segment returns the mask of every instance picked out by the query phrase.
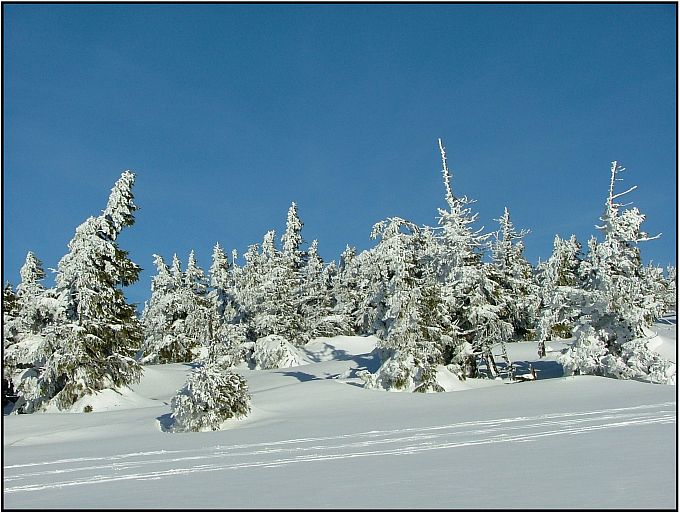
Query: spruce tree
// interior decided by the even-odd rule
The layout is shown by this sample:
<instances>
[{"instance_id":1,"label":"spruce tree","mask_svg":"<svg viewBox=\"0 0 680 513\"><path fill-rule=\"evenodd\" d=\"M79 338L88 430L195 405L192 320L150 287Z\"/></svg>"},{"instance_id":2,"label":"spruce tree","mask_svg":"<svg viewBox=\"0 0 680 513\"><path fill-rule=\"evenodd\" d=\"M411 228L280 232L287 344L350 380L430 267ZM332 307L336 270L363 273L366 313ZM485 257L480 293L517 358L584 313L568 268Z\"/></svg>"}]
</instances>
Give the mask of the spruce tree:
<instances>
[{"instance_id":1,"label":"spruce tree","mask_svg":"<svg viewBox=\"0 0 680 513\"><path fill-rule=\"evenodd\" d=\"M6 343L3 355L3 368L5 376L10 376L20 369L34 369L37 373L45 360L45 338L48 325L52 324L56 313L51 309L53 305L49 298L49 293L42 284L45 274L42 263L30 250L20 271L21 281L17 287L14 303L11 307L11 313L3 325L5 331ZM20 378L17 376L12 379Z\"/></svg>"},{"instance_id":2,"label":"spruce tree","mask_svg":"<svg viewBox=\"0 0 680 513\"><path fill-rule=\"evenodd\" d=\"M512 324L515 338L528 340L532 338L536 327L539 303L538 292L533 282L533 268L524 257L523 253L524 249L523 238L528 234L528 230L516 230L510 218L509 212L506 206L503 214L498 220L500 228L495 234L491 245L492 259L492 268L494 280L500 285L504 303L502 319Z\"/></svg>"},{"instance_id":3,"label":"spruce tree","mask_svg":"<svg viewBox=\"0 0 680 513\"><path fill-rule=\"evenodd\" d=\"M570 338L577 325L587 301L588 294L584 289L584 280L581 275L583 258L582 247L574 234L566 241L556 235L553 244L553 251L549 259L539 265L536 281L541 299L537 329L538 339L542 342L556 338Z\"/></svg>"},{"instance_id":4,"label":"spruce tree","mask_svg":"<svg viewBox=\"0 0 680 513\"><path fill-rule=\"evenodd\" d=\"M142 321L144 333L144 341L139 356L142 362L148 364L190 361L192 357L191 346L187 347L185 344L186 340L177 334L175 324L183 321L181 306L178 300L178 282L161 255L154 255L154 263L157 273L152 279L150 300L146 305L142 315ZM179 267L179 260L174 255L175 265Z\"/></svg>"},{"instance_id":5,"label":"spruce tree","mask_svg":"<svg viewBox=\"0 0 680 513\"><path fill-rule=\"evenodd\" d=\"M7 359L9 348L18 341L19 330L17 321L19 308L17 296L11 283L7 281L3 288L2 310L3 336L3 379L11 380L13 370Z\"/></svg>"},{"instance_id":6,"label":"spruce tree","mask_svg":"<svg viewBox=\"0 0 680 513\"><path fill-rule=\"evenodd\" d=\"M370 304L375 305L374 327L380 342L382 365L375 374L362 373L367 386L389 389L399 389L422 392L443 390L436 380L436 366L443 363L443 351L451 340L443 336L443 317L438 316L441 312L442 299L432 272L428 272L428 250L432 241L431 232L400 218L390 218L375 225L372 234L372 238L380 238L380 242L373 250L378 271L371 290Z\"/></svg>"},{"instance_id":7,"label":"spruce tree","mask_svg":"<svg viewBox=\"0 0 680 513\"><path fill-rule=\"evenodd\" d=\"M318 253L318 240L313 240L305 256L299 296L300 309L303 325L303 331L311 338L323 336L333 336L344 332L343 327L338 325L338 319L332 316L334 304L331 285L336 269L334 262L326 266Z\"/></svg>"},{"instance_id":8,"label":"spruce tree","mask_svg":"<svg viewBox=\"0 0 680 513\"><path fill-rule=\"evenodd\" d=\"M481 263L488 234L482 234L482 229L475 230L471 227L477 220L477 214L473 214L469 205L472 201L465 197L456 197L453 193L445 149L440 139L439 146L442 159L442 169L447 209L439 209L439 225L440 229L438 251L435 259L437 272L443 283L442 293L455 329L451 336L457 347L453 352L463 357L464 361L453 361L449 363L465 367L465 373L469 378L478 376L478 360L484 361L491 376L499 375L494 353L494 346L499 345L502 357L507 361L505 342L513 335L512 325L503 319L503 304L500 286L493 279L493 269ZM461 344L469 344L463 351Z\"/></svg>"},{"instance_id":9,"label":"spruce tree","mask_svg":"<svg viewBox=\"0 0 680 513\"><path fill-rule=\"evenodd\" d=\"M63 315L58 319L55 331L48 336L48 348L44 371L37 380L35 397L31 398L33 407L49 400L61 409L67 408L83 396L107 388L129 385L139 380L142 370L133 357L142 340L142 328L135 314L135 306L126 302L122 287L136 282L141 270L115 242L122 229L133 225L136 207L133 201L132 187L134 183L134 174L126 170L113 187L107 206L102 215L89 218L77 228L74 238L69 243L69 253L62 258L58 265L56 280L56 292L64 307Z\"/></svg>"},{"instance_id":10,"label":"spruce tree","mask_svg":"<svg viewBox=\"0 0 680 513\"><path fill-rule=\"evenodd\" d=\"M338 271L333 281L333 294L335 303L334 310L335 314L339 316L343 325L347 327L347 334L359 334L363 332L363 313L361 306L365 300L365 284L367 280L362 280L361 267L354 247L347 246L341 255Z\"/></svg>"},{"instance_id":11,"label":"spruce tree","mask_svg":"<svg viewBox=\"0 0 680 513\"><path fill-rule=\"evenodd\" d=\"M200 347L210 345L214 323L214 318L208 297L207 280L195 257L195 253L191 250L186 270L182 272L180 259L174 254L171 269L167 266L161 257L155 255L155 264L157 268L157 275L152 282L152 297L143 314L143 322L145 329L145 342L140 355L143 363L161 363L190 362L200 355Z\"/></svg>"},{"instance_id":12,"label":"spruce tree","mask_svg":"<svg viewBox=\"0 0 680 513\"><path fill-rule=\"evenodd\" d=\"M303 223L298 214L297 204L293 201L288 211L285 231L281 238L282 246L282 253L284 258L288 260L289 265L297 272L300 271L302 263L302 255L301 246L303 242L301 232L303 227Z\"/></svg>"},{"instance_id":13,"label":"spruce tree","mask_svg":"<svg viewBox=\"0 0 680 513\"><path fill-rule=\"evenodd\" d=\"M589 251L582 265L582 274L585 279L584 287L589 294L589 301L585 313L584 321L578 331L576 343L562 355L561 361L567 372L594 374L623 378L644 379L659 382L673 382L675 378L672 364L649 349L647 344L651 335L647 329L663 310L662 299L646 293L643 268L638 243L659 237L650 237L640 228L646 217L635 207L622 211L623 206L618 199L634 190L635 186L621 193L615 193L616 182L620 181L619 175L624 169L614 160L611 169L610 187L600 228L605 238L601 243L594 238L589 241Z\"/></svg>"}]
</instances>

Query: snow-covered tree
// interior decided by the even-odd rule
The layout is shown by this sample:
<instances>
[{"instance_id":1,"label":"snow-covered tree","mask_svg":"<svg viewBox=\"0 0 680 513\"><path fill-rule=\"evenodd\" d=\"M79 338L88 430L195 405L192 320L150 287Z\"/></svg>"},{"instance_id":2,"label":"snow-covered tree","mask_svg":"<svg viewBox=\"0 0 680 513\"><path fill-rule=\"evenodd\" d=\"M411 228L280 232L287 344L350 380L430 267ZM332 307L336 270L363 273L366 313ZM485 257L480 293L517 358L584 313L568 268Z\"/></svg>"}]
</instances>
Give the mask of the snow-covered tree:
<instances>
[{"instance_id":1,"label":"snow-covered tree","mask_svg":"<svg viewBox=\"0 0 680 513\"><path fill-rule=\"evenodd\" d=\"M482 229L475 230L471 227L477 220L477 214L473 214L469 206L472 202L466 197L455 197L451 185L451 176L443 143L439 140L447 209L439 209L439 238L438 251L435 258L437 272L443 283L442 294L457 331L451 335L457 346L455 353L464 357L465 362L453 361L449 363L465 367L468 378L478 376L478 360L485 362L492 376L499 375L494 355L494 346L499 345L501 354L507 362L505 343L513 334L513 326L502 318L504 308L500 286L492 278L491 269L481 262L488 234L482 234Z\"/></svg>"},{"instance_id":2,"label":"snow-covered tree","mask_svg":"<svg viewBox=\"0 0 680 513\"><path fill-rule=\"evenodd\" d=\"M260 338L253 344L251 353L249 359L256 369L264 369L287 368L301 365L305 363L303 355L297 347L292 344L286 339L279 335L272 334Z\"/></svg>"},{"instance_id":3,"label":"snow-covered tree","mask_svg":"<svg viewBox=\"0 0 680 513\"><path fill-rule=\"evenodd\" d=\"M280 335L290 341L292 336L298 331L300 326L299 322L294 326L296 315L297 305L294 301L293 292L298 286L290 280L289 268L284 262L284 258L275 246L275 234L273 230L266 233L262 242L260 255L258 261L261 274L258 279L259 285L255 291L257 298L256 308L253 322L258 338L273 334Z\"/></svg>"},{"instance_id":4,"label":"snow-covered tree","mask_svg":"<svg viewBox=\"0 0 680 513\"><path fill-rule=\"evenodd\" d=\"M665 298L666 309L669 311L677 311L677 271L675 266L669 265L666 270L667 274L666 279L666 300Z\"/></svg>"},{"instance_id":5,"label":"snow-covered tree","mask_svg":"<svg viewBox=\"0 0 680 513\"><path fill-rule=\"evenodd\" d=\"M304 331L299 298L301 282L301 268L302 258L298 253L296 242L300 223L294 203L289 212L287 228L283 239L286 252L279 251L275 244L275 234L273 230L265 233L259 254L255 252L256 247L252 247L245 256L246 260L241 281L244 287L240 292L241 298L239 302L249 310L250 325L249 336L252 341L268 335L279 335L294 344L301 345L308 341L308 336Z\"/></svg>"},{"instance_id":6,"label":"snow-covered tree","mask_svg":"<svg viewBox=\"0 0 680 513\"><path fill-rule=\"evenodd\" d=\"M227 419L233 418L238 419L247 416L251 409L247 383L242 376L219 365L205 365L190 374L184 387L178 391L171 401L172 417L173 421L172 430L177 432L218 430Z\"/></svg>"},{"instance_id":7,"label":"snow-covered tree","mask_svg":"<svg viewBox=\"0 0 680 513\"><path fill-rule=\"evenodd\" d=\"M589 251L582 265L582 274L585 280L584 287L590 295L581 328L577 331L577 339L574 345L562 355L561 360L566 372L597 374L627 379L631 378L665 382L674 381L675 377L672 364L666 361L647 347L650 335L647 329L651 322L663 312L663 300L645 290L644 270L641 261L638 243L659 237L650 237L640 228L646 217L635 207L622 211L623 206L618 199L636 188L632 187L622 193L615 193L615 183L621 180L618 176L624 170L615 160L612 164L609 191L599 229L604 233L604 240L600 243L593 238L589 241Z\"/></svg>"},{"instance_id":8,"label":"snow-covered tree","mask_svg":"<svg viewBox=\"0 0 680 513\"><path fill-rule=\"evenodd\" d=\"M231 272L231 266L226 255L218 242L213 248L212 263L209 272L209 282L211 289L209 296L219 324L230 321L234 318L233 303L233 276Z\"/></svg>"},{"instance_id":9,"label":"snow-covered tree","mask_svg":"<svg viewBox=\"0 0 680 513\"><path fill-rule=\"evenodd\" d=\"M361 274L362 268L354 247L347 246L340 258L340 263L337 274L333 281L333 294L335 301L334 313L341 318L343 325L347 326L348 334L359 334L363 332L363 319L364 313L361 307L365 300L366 287L369 281Z\"/></svg>"},{"instance_id":10,"label":"snow-covered tree","mask_svg":"<svg viewBox=\"0 0 680 513\"><path fill-rule=\"evenodd\" d=\"M437 284L428 259L433 238L430 230L421 228L400 218L390 218L375 225L372 234L372 238L381 238L374 250L377 274L370 291L369 302L375 309L374 328L380 340L382 365L375 374L363 373L366 386L422 392L443 390L436 380L437 366L444 363L444 354L453 340L446 333L450 327L445 323L446 317L440 288Z\"/></svg>"},{"instance_id":11,"label":"snow-covered tree","mask_svg":"<svg viewBox=\"0 0 680 513\"><path fill-rule=\"evenodd\" d=\"M189 255L186 269L184 275L185 282L183 291L184 293L187 316L185 320L185 328L187 337L196 341L201 346L206 347L210 344L212 337L212 330L214 323L214 315L208 295L208 281L203 270L198 264L193 249Z\"/></svg>"},{"instance_id":12,"label":"snow-covered tree","mask_svg":"<svg viewBox=\"0 0 680 513\"><path fill-rule=\"evenodd\" d=\"M583 280L581 276L581 264L583 260L582 247L573 234L567 241L556 235L553 245L553 251L549 259L538 266L537 283L541 300L538 324L538 339L543 342L557 337L562 338L570 338L588 301L588 294L583 288Z\"/></svg>"},{"instance_id":13,"label":"snow-covered tree","mask_svg":"<svg viewBox=\"0 0 680 513\"><path fill-rule=\"evenodd\" d=\"M135 315L135 307L127 302L121 288L137 281L140 269L116 243L120 231L134 223L134 212L137 208L133 202L132 187L134 183L134 174L126 170L113 187L107 206L102 215L88 219L76 229L75 237L69 243L69 253L62 258L58 265L56 280L56 294L63 307L63 314L56 322L55 330L47 335L46 360L43 372L18 386L26 401L22 411L31 411L49 400L59 408L66 408L85 395L107 388L129 385L141 377L141 366L132 358L142 339L141 326Z\"/></svg>"},{"instance_id":14,"label":"snow-covered tree","mask_svg":"<svg viewBox=\"0 0 680 513\"><path fill-rule=\"evenodd\" d=\"M167 267L161 256L155 255L157 274L152 281L152 296L143 313L142 320L144 328L145 339L139 356L144 363L167 363L192 361L199 356L200 348L209 345L212 335L213 315L207 293L207 281L203 271L197 263L194 252L190 252L186 270L182 272L180 259L174 254L171 268Z\"/></svg>"},{"instance_id":15,"label":"snow-covered tree","mask_svg":"<svg viewBox=\"0 0 680 513\"><path fill-rule=\"evenodd\" d=\"M238 315L238 322L245 327L247 338L252 341L256 340L258 336L255 326L255 316L261 301L261 289L263 277L263 260L260 254L258 245L254 244L249 246L244 255L245 264L234 271L234 290L235 300L239 306Z\"/></svg>"},{"instance_id":16,"label":"snow-covered tree","mask_svg":"<svg viewBox=\"0 0 680 513\"><path fill-rule=\"evenodd\" d=\"M8 348L17 342L19 332L17 319L19 311L17 295L11 283L7 281L3 288L2 310L3 344L3 379L11 379L12 369L7 360L7 354Z\"/></svg>"},{"instance_id":17,"label":"snow-covered tree","mask_svg":"<svg viewBox=\"0 0 680 513\"><path fill-rule=\"evenodd\" d=\"M42 284L45 274L42 263L30 250L20 271L21 281L17 287L15 298L11 313L3 324L5 335L6 344L4 349L3 368L5 376L9 377L19 369L39 368L44 362L45 331L48 325L53 322L54 312L50 310L49 295Z\"/></svg>"},{"instance_id":18,"label":"snow-covered tree","mask_svg":"<svg viewBox=\"0 0 680 513\"><path fill-rule=\"evenodd\" d=\"M150 300L146 305L142 315L142 321L144 332L144 342L140 350L139 357L143 363L165 363L191 361L194 355L193 350L197 345L183 336L184 313L178 292L182 282L175 274L179 271L181 279L181 270L179 260L175 254L173 258L175 273L170 270L161 256L154 254L154 264L158 273L152 279Z\"/></svg>"},{"instance_id":19,"label":"snow-covered tree","mask_svg":"<svg viewBox=\"0 0 680 513\"><path fill-rule=\"evenodd\" d=\"M231 264L218 242L213 249L212 262L209 272L210 291L208 296L211 324L211 334L208 351L208 360L213 361L229 361L231 366L240 363L245 353L242 346L246 339L246 326L239 323L241 316L239 306L236 301L236 276L237 272L236 263L237 255L234 250L232 254L233 260Z\"/></svg>"},{"instance_id":20,"label":"snow-covered tree","mask_svg":"<svg viewBox=\"0 0 680 513\"><path fill-rule=\"evenodd\" d=\"M491 245L492 257L492 270L495 280L501 287L503 295L504 307L502 316L504 320L512 324L515 337L519 339L530 339L534 333L537 321L539 302L537 287L533 284L533 268L523 256L524 249L523 238L528 234L528 230L516 230L510 218L509 212L506 206L503 214L498 220L501 228L495 234Z\"/></svg>"},{"instance_id":21,"label":"snow-covered tree","mask_svg":"<svg viewBox=\"0 0 680 513\"><path fill-rule=\"evenodd\" d=\"M297 204L293 201L288 211L285 231L281 239L282 245L282 255L287 259L289 264L295 271L299 272L301 268L302 255L301 248L303 241L301 233L303 227L303 223L298 214Z\"/></svg>"},{"instance_id":22,"label":"snow-covered tree","mask_svg":"<svg viewBox=\"0 0 680 513\"><path fill-rule=\"evenodd\" d=\"M318 241L314 239L306 253L302 270L302 281L299 291L299 302L304 331L311 338L323 336L332 336L349 332L342 317L334 314L334 307L335 301L332 291L332 285L337 269L333 261L326 266L318 253Z\"/></svg>"}]
</instances>

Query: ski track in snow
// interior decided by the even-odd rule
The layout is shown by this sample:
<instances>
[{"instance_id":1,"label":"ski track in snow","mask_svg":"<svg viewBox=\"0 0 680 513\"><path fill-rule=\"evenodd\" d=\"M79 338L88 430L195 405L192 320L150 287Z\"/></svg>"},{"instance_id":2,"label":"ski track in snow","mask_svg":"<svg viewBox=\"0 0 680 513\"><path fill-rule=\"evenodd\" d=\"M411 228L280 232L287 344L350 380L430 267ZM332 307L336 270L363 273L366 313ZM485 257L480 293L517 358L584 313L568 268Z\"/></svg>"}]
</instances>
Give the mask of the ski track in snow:
<instances>
[{"instance_id":1,"label":"ski track in snow","mask_svg":"<svg viewBox=\"0 0 680 513\"><path fill-rule=\"evenodd\" d=\"M5 493L27 492L74 486L81 486L132 480L156 480L164 477L203 472L225 471L259 467L270 468L300 463L377 456L394 456L416 454L422 452L496 443L531 442L545 437L579 435L606 429L625 428L653 424L674 424L676 416L675 401L637 406L589 411L556 413L500 419L472 421L436 426L384 430L226 446L220 445L197 449L148 451L96 457L73 458L4 466Z\"/></svg>"}]
</instances>

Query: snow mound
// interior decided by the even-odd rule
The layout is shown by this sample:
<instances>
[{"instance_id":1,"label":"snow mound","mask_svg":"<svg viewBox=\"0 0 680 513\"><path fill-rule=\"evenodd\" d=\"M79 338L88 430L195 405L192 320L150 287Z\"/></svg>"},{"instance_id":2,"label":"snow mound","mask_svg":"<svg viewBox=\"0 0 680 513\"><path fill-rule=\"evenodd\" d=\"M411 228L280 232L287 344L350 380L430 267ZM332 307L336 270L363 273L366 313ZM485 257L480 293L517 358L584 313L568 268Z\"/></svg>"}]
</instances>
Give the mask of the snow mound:
<instances>
[{"instance_id":1,"label":"snow mound","mask_svg":"<svg viewBox=\"0 0 680 513\"><path fill-rule=\"evenodd\" d=\"M453 392L503 385L503 381L499 380L483 379L469 378L462 380L454 373L450 371L445 365L437 366L436 382L443 388L445 392Z\"/></svg>"},{"instance_id":2,"label":"snow mound","mask_svg":"<svg viewBox=\"0 0 680 513\"><path fill-rule=\"evenodd\" d=\"M376 347L378 340L375 336L362 337L356 336L336 336L331 338L317 338L307 343L304 348L308 359L315 363L336 360L348 359L352 357L371 353Z\"/></svg>"},{"instance_id":3,"label":"snow mound","mask_svg":"<svg viewBox=\"0 0 680 513\"><path fill-rule=\"evenodd\" d=\"M304 352L294 346L283 337L278 335L269 335L259 339L254 343L252 357L256 369L261 370L269 369L286 368L300 366L309 363L305 357Z\"/></svg>"},{"instance_id":4,"label":"snow mound","mask_svg":"<svg viewBox=\"0 0 680 513\"><path fill-rule=\"evenodd\" d=\"M652 330L655 335L648 343L648 348L673 363L677 363L677 315L674 313L665 316L653 325Z\"/></svg>"},{"instance_id":5,"label":"snow mound","mask_svg":"<svg viewBox=\"0 0 680 513\"><path fill-rule=\"evenodd\" d=\"M122 387L115 389L106 389L83 397L77 401L69 408L65 410L59 410L54 406L48 406L47 412L52 413L81 413L98 412L118 410L125 410L158 406L158 401L144 397L126 387Z\"/></svg>"}]
</instances>

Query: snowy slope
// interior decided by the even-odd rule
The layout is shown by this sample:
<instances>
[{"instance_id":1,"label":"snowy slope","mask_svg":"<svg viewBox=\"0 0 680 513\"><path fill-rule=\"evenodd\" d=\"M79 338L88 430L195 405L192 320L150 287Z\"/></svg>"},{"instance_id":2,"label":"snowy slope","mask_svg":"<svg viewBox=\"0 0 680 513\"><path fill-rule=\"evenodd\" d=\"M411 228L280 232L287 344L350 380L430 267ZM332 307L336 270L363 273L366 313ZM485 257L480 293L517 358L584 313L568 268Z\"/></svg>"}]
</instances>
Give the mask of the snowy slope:
<instances>
[{"instance_id":1,"label":"snowy slope","mask_svg":"<svg viewBox=\"0 0 680 513\"><path fill-rule=\"evenodd\" d=\"M311 341L305 348L306 365L278 370L240 371L248 379L254 412L245 420L228 422L223 431L203 433L166 433L160 428L169 418L169 401L192 367L178 364L147 367L141 383L115 398L109 393L90 400L94 413L53 413L3 417L4 507L9 508L404 508L676 508L676 387L585 376L562 378L554 358L564 343L550 343L554 352L538 362L535 343L510 344L511 358L541 370L536 382L509 384L498 381L468 380L458 391L435 394L392 393L363 389L355 371L376 368L374 337L340 337ZM675 324L661 324L662 347L675 342Z\"/></svg>"}]
</instances>

